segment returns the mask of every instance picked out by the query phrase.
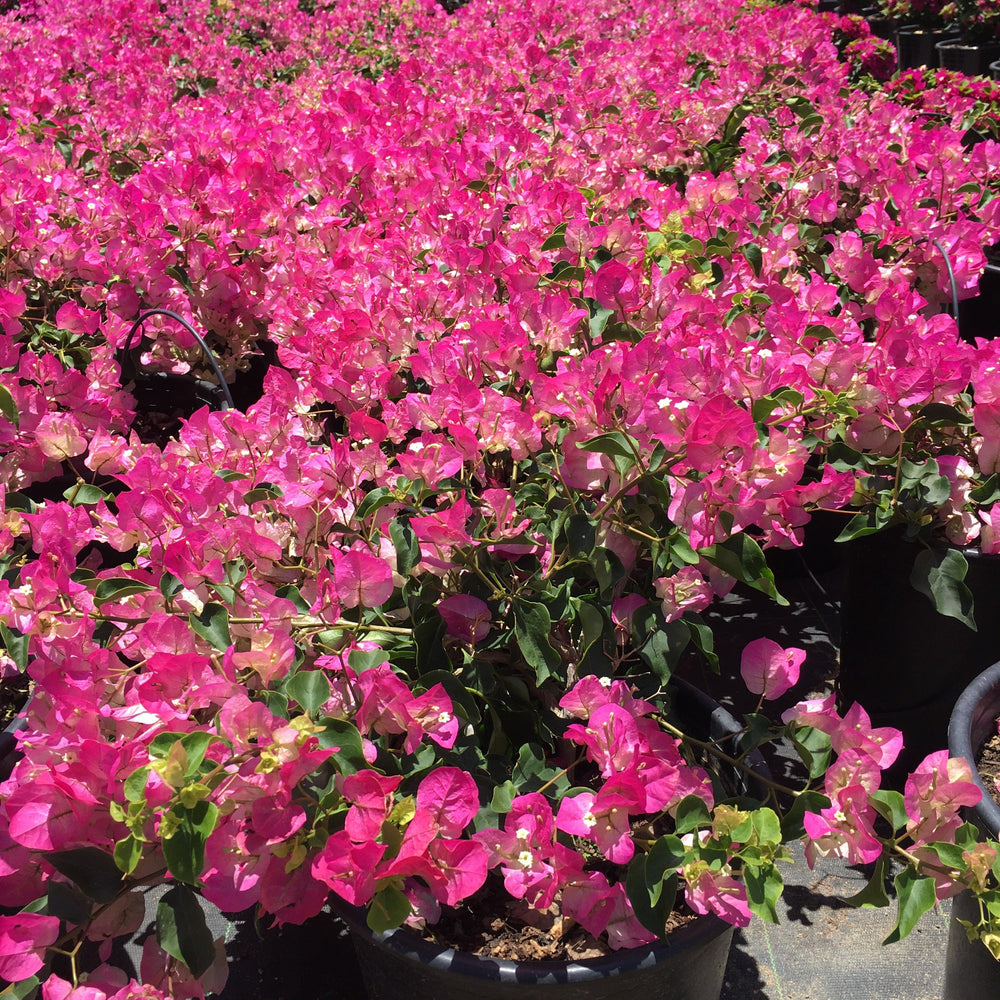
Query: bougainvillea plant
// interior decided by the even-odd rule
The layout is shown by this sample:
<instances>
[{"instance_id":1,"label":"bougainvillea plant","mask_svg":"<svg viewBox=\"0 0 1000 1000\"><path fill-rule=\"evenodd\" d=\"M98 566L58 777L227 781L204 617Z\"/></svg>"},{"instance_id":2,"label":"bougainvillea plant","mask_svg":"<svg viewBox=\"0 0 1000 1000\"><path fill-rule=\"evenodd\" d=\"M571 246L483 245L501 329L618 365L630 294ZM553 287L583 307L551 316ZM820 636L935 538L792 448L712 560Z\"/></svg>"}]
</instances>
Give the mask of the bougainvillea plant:
<instances>
[{"instance_id":1,"label":"bougainvillea plant","mask_svg":"<svg viewBox=\"0 0 1000 1000\"><path fill-rule=\"evenodd\" d=\"M0 787L0 899L0 976L47 1000L201 996L224 983L225 953L203 922L198 897L278 923L305 921L335 896L366 908L373 928L430 920L499 879L513 899L560 911L612 948L654 939L675 899L734 923L775 918L788 842L875 867L863 901L883 904L886 866L897 862L898 939L937 901L968 887L984 899L983 934L996 932L997 850L959 816L979 796L964 765L936 752L895 792L879 788L902 737L822 698L775 709L795 688L803 653L759 636L736 664L719 664L701 611L736 585L780 600L766 552L799 546L812 511L841 511L847 534L910 523L995 547L996 349L963 343L941 305L974 293L987 246L1000 235L999 146L965 146L961 125L851 87L827 20L802 5L662 4L470 4L450 15L434 5L137 3L124 21L120 5L23 3L0 20L10 55L3 82L0 314L1 664L34 682L18 764ZM232 379L268 342L276 359L246 411L193 412L169 442L144 441L117 354L137 316L163 308L192 319ZM689 654L739 674L760 701L739 737L721 745L694 738L673 709L671 676ZM724 784L717 775L747 772L746 755L780 737L800 750L798 781ZM113 939L135 932L149 884L167 885L136 982L108 963ZM201 375L201 349L168 323L150 325L143 364ZM87 941L97 944L98 968L82 967Z\"/></svg>"}]
</instances>

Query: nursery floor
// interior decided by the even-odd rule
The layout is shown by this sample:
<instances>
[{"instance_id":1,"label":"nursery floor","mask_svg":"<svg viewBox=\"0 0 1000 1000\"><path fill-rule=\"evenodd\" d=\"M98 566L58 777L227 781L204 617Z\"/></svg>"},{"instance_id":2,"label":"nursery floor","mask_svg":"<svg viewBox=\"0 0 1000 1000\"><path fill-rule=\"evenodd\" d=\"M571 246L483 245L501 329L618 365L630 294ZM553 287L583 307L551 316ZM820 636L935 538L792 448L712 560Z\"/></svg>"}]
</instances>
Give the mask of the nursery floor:
<instances>
[{"instance_id":1,"label":"nursery floor","mask_svg":"<svg viewBox=\"0 0 1000 1000\"><path fill-rule=\"evenodd\" d=\"M800 852L785 874L787 889L779 905L780 923L775 926L756 921L735 935L720 1000L940 1000L948 929L949 905L927 915L905 941L884 948L881 943L894 926L894 909L858 910L841 901L861 890L867 882L867 872L836 860L822 860L810 871ZM731 594L718 608L716 635L725 637L719 652L724 667L720 676L695 668L688 676L724 704L737 710L752 709L738 675L739 651L746 642L763 635L809 650L805 671L788 702L828 692L837 673L840 573L835 563L806 567L792 557L778 584L792 606L783 610L749 592ZM225 926L233 965L222 1000L365 1000L366 995L349 941L333 917L322 915L300 927L289 927L260 939L249 922L228 923L218 914L213 918L219 933ZM771 764L779 774L785 763L779 758Z\"/></svg>"}]
</instances>

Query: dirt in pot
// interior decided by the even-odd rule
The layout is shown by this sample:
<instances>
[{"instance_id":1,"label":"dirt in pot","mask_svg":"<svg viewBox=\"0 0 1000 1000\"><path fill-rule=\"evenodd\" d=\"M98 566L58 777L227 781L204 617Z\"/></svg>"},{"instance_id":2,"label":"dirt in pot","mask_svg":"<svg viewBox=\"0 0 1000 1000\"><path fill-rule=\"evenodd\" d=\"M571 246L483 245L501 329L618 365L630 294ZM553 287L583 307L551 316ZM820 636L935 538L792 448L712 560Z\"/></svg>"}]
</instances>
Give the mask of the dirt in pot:
<instances>
[{"instance_id":1,"label":"dirt in pot","mask_svg":"<svg viewBox=\"0 0 1000 1000\"><path fill-rule=\"evenodd\" d=\"M994 801L1000 806L1000 792L997 788L996 780L1000 775L1000 732L991 738L983 747L978 762L978 770L986 787L989 791Z\"/></svg>"},{"instance_id":2,"label":"dirt in pot","mask_svg":"<svg viewBox=\"0 0 1000 1000\"><path fill-rule=\"evenodd\" d=\"M535 910L522 901L513 900L506 891L500 878L492 873L481 890L455 908L442 908L441 919L435 924L424 927L420 933L435 944L480 956L513 961L577 961L602 957L613 952L607 943L596 939L576 922L559 916L557 904L546 911ZM685 908L677 908L671 916L667 932L697 919L696 915Z\"/></svg>"}]
</instances>

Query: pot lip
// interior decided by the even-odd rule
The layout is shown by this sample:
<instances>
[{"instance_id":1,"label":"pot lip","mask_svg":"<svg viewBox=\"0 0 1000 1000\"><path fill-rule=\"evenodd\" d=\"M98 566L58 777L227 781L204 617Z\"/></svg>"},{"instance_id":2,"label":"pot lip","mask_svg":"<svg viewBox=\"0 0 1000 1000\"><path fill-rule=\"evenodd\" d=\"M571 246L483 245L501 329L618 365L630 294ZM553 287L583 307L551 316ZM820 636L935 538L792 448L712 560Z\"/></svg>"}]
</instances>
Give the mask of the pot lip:
<instances>
[{"instance_id":1,"label":"pot lip","mask_svg":"<svg viewBox=\"0 0 1000 1000\"><path fill-rule=\"evenodd\" d=\"M979 804L969 811L972 819L991 836L1000 835L1000 807L993 800L978 771L977 762L979 747L974 747L972 740L973 723L981 706L992 704L993 715L1000 716L1000 661L978 675L964 690L956 702L949 719L948 742L950 756L963 758L969 763L973 779L982 792L983 797Z\"/></svg>"},{"instance_id":2,"label":"pot lip","mask_svg":"<svg viewBox=\"0 0 1000 1000\"><path fill-rule=\"evenodd\" d=\"M414 960L435 969L463 974L479 979L489 979L526 985L548 983L594 981L653 966L670 956L696 947L735 929L713 913L701 915L671 933L670 938L634 948L621 949L599 958L570 961L545 960L515 961L476 955L433 944L409 929L401 927L382 933L374 932L366 925L366 910L351 905L336 897L331 897L331 908L348 926L352 933L361 936L374 946Z\"/></svg>"},{"instance_id":3,"label":"pot lip","mask_svg":"<svg viewBox=\"0 0 1000 1000\"><path fill-rule=\"evenodd\" d=\"M949 37L935 43L935 49L944 49L960 51L968 51L995 50L1000 53L1000 39L993 41L977 43L965 41L959 37Z\"/></svg>"},{"instance_id":4,"label":"pot lip","mask_svg":"<svg viewBox=\"0 0 1000 1000\"><path fill-rule=\"evenodd\" d=\"M353 906L333 893L330 897L331 910L340 917L352 932L376 947L409 957L433 968L461 973L477 978L524 984L540 984L594 981L653 966L672 955L693 949L727 933L732 934L736 928L711 912L699 916L671 932L669 938L633 948L620 949L602 957L572 961L542 960L515 961L475 955L434 944L408 928L401 927L382 933L372 931L367 925L365 908ZM707 725L734 733L741 727L730 712L699 688L682 678L673 676L669 683L683 699L705 713ZM771 774L760 750L753 750L745 759L752 771L765 777Z\"/></svg>"}]
</instances>

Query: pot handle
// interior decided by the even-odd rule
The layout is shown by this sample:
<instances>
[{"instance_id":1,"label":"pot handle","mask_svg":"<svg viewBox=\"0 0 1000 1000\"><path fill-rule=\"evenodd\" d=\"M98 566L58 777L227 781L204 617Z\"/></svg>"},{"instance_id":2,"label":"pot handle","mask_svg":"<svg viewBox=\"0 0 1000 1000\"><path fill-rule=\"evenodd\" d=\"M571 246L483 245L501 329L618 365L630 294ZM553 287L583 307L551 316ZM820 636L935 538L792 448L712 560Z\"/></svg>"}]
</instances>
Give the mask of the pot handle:
<instances>
[{"instance_id":1,"label":"pot handle","mask_svg":"<svg viewBox=\"0 0 1000 1000\"><path fill-rule=\"evenodd\" d=\"M127 357L134 348L133 342L136 333L144 321L148 318L155 315L163 315L173 319L180 323L196 340L210 363L219 383L218 387L224 399L223 409L236 409L227 383L220 369L213 353L199 333L182 317L173 311L161 308L153 308L140 314L133 324L126 338L123 346L117 351L124 371ZM136 366L129 365L135 372Z\"/></svg>"}]
</instances>

